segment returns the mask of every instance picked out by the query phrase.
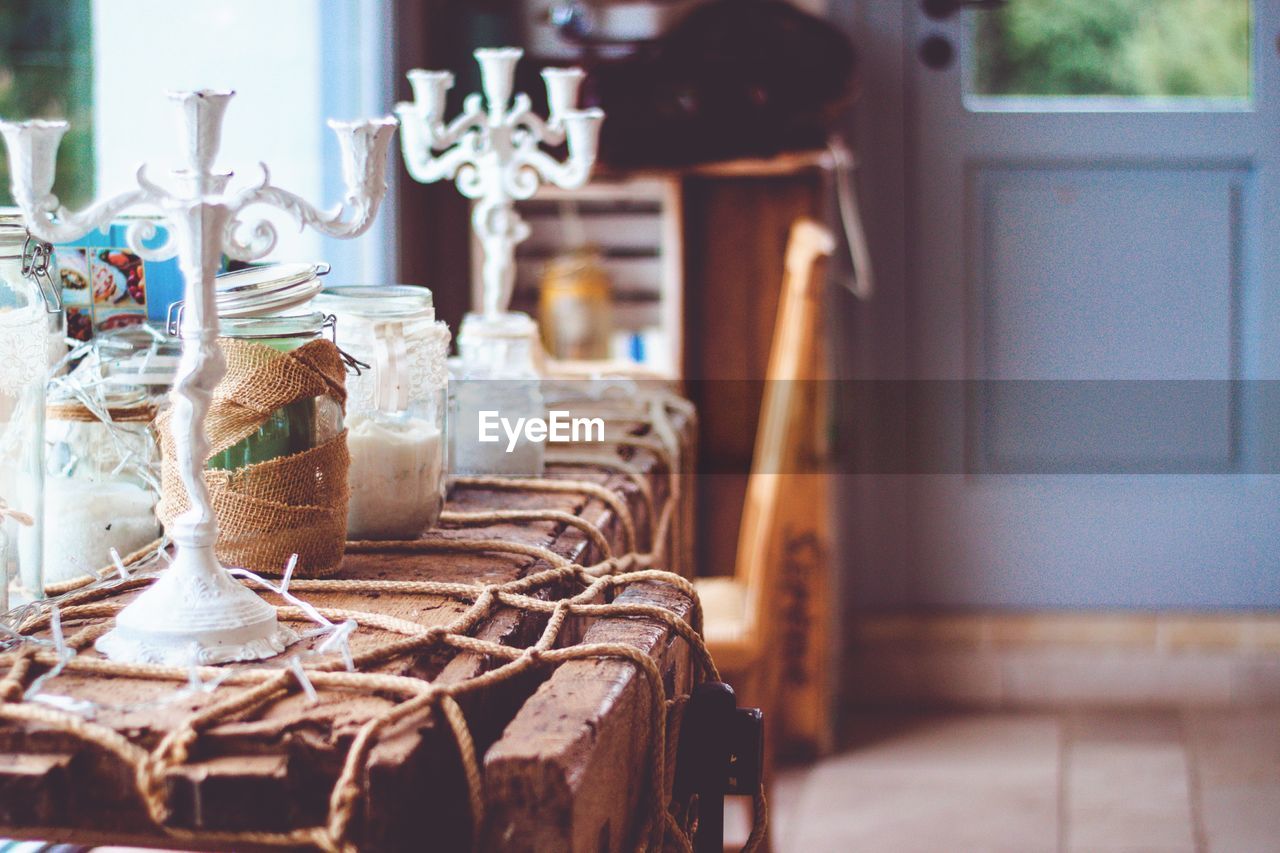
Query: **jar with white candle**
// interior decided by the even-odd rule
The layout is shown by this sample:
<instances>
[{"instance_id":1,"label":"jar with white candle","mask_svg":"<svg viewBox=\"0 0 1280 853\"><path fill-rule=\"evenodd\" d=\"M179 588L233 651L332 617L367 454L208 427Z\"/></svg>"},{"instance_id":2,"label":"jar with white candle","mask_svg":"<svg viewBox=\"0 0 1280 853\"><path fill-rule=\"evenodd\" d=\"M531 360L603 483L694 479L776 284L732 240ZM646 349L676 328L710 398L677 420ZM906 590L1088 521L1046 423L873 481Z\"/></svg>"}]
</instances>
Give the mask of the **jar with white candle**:
<instances>
[{"instance_id":1,"label":"jar with white candle","mask_svg":"<svg viewBox=\"0 0 1280 853\"><path fill-rule=\"evenodd\" d=\"M85 577L111 565L113 549L122 559L159 538L162 528L156 516L159 454L151 427L157 408L144 388L105 384L83 387L60 397L51 396L46 411L45 523L43 541L43 580L46 587Z\"/></svg>"},{"instance_id":2,"label":"jar with white candle","mask_svg":"<svg viewBox=\"0 0 1280 853\"><path fill-rule=\"evenodd\" d=\"M47 272L50 246L31 240L18 214L0 211L0 526L6 545L0 565L0 585L15 593L13 602L0 601L0 606L41 597L43 586L40 543L44 521L43 447L45 390L53 354L52 341L61 341L62 313L57 290Z\"/></svg>"},{"instance_id":3,"label":"jar with white candle","mask_svg":"<svg viewBox=\"0 0 1280 853\"><path fill-rule=\"evenodd\" d=\"M447 355L450 336L446 325L436 320L431 292L421 287L392 285L327 287L316 300L316 307L335 316L337 345L360 364L357 375L348 375L348 448L350 453L348 539L390 540L415 539L438 522L445 498Z\"/></svg>"}]
</instances>

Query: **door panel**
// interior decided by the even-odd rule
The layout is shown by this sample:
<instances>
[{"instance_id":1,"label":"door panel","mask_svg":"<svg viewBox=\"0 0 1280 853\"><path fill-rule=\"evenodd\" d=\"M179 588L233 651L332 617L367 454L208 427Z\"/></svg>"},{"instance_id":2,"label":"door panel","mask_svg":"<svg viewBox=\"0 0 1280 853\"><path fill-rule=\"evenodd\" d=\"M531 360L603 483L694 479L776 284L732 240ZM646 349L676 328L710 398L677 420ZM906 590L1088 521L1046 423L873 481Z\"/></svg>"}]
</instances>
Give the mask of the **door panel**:
<instances>
[{"instance_id":1,"label":"door panel","mask_svg":"<svg viewBox=\"0 0 1280 853\"><path fill-rule=\"evenodd\" d=\"M1269 454L1260 407L1248 405L1253 380L1280 377L1280 70L1272 45L1280 29L1279 0L1254 1L1248 53L1209 95L1180 96L1167 77L1147 88L1123 81L1112 89L1083 86L1084 97L1040 96L1026 78L1009 88L1017 97L990 97L993 85L974 86L980 11L967 11L936 21L905 0L908 205L907 344L912 378L953 382L965 388L965 414L927 427L938 443L967 447L965 469L898 478L883 488L902 490L911 527L900 557L908 598L931 607L1220 607L1280 605L1280 479L1254 463ZM941 37L955 46L956 60L943 68L928 67L916 50L925 39ZM1132 0L1056 0L1054 15L1074 5L1132 7ZM1010 0L1010 7L1044 13L1045 0ZM1195 0L1169 0L1190 10Z\"/></svg>"},{"instance_id":2,"label":"door panel","mask_svg":"<svg viewBox=\"0 0 1280 853\"><path fill-rule=\"evenodd\" d=\"M1172 376L1187 379L1227 379L1234 375L1235 293L1239 284L1241 237L1240 205L1248 174L1239 169L1098 169L1087 166L979 167L970 221L982 224L973 248L979 262L973 276L983 327L980 374L988 379L1139 379Z\"/></svg>"}]
</instances>

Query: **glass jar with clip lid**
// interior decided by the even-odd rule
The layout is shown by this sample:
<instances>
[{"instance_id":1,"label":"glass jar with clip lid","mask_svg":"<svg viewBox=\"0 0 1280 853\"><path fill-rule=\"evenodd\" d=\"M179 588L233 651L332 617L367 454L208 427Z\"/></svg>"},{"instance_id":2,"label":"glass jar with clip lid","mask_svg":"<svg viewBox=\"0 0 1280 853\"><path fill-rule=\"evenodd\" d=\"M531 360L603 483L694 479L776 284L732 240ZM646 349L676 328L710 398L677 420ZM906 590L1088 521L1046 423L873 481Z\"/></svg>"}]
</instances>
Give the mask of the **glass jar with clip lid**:
<instances>
[{"instance_id":1,"label":"glass jar with clip lid","mask_svg":"<svg viewBox=\"0 0 1280 853\"><path fill-rule=\"evenodd\" d=\"M211 450L205 473L219 527L217 551L222 562L260 573L280 573L294 554L302 576L321 576L339 568L346 540L348 454L345 439L346 373L352 363L333 343L335 318L308 305L319 289L318 276L328 269L324 265L290 264L245 269L218 277L219 343L226 360L226 372L215 389L206 424ZM167 523L185 510L185 490L176 468L169 463L168 443L173 441L165 415L159 420L165 449L159 517Z\"/></svg>"},{"instance_id":2,"label":"glass jar with clip lid","mask_svg":"<svg viewBox=\"0 0 1280 853\"><path fill-rule=\"evenodd\" d=\"M420 286L392 285L326 288L316 300L317 307L336 316L338 346L368 367L348 378L348 445L351 455L348 535L350 539L413 539L437 523L445 499L445 423L448 385L447 354L450 337L446 324L436 321L431 291Z\"/></svg>"},{"instance_id":3,"label":"glass jar with clip lid","mask_svg":"<svg viewBox=\"0 0 1280 853\"><path fill-rule=\"evenodd\" d=\"M43 588L41 547L45 517L43 465L45 392L51 362L57 358L62 328L62 308L58 291L48 272L51 247L30 238L19 214L0 211L0 612L8 610L11 585L19 601L41 597Z\"/></svg>"},{"instance_id":4,"label":"glass jar with clip lid","mask_svg":"<svg viewBox=\"0 0 1280 853\"><path fill-rule=\"evenodd\" d=\"M151 427L158 407L144 387L116 384L107 380L93 384L53 384L46 410L45 524L43 551L44 584L46 588L94 574L112 563L112 549L123 558L153 543L160 535L160 524L154 512L159 490L159 454Z\"/></svg>"}]
</instances>

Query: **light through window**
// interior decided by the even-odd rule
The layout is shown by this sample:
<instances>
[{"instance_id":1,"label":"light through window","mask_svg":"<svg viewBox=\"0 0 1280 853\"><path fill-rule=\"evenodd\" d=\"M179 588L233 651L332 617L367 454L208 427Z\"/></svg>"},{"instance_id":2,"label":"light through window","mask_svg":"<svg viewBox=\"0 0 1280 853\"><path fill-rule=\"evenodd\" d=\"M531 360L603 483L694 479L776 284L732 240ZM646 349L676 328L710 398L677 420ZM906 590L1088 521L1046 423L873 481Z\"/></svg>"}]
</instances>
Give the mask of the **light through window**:
<instances>
[{"instance_id":1,"label":"light through window","mask_svg":"<svg viewBox=\"0 0 1280 853\"><path fill-rule=\"evenodd\" d=\"M43 118L69 119L72 125L59 150L55 191L63 202L76 208L91 199L94 187L93 108L91 14L90 0L5 0L0 5L0 117L10 119ZM12 205L7 158L0 157L0 205Z\"/></svg>"},{"instance_id":2,"label":"light through window","mask_svg":"<svg viewBox=\"0 0 1280 853\"><path fill-rule=\"evenodd\" d=\"M1011 0L1004 8L973 14L971 95L1055 98L1088 97L1143 99L1248 99L1251 86L1251 0Z\"/></svg>"}]
</instances>

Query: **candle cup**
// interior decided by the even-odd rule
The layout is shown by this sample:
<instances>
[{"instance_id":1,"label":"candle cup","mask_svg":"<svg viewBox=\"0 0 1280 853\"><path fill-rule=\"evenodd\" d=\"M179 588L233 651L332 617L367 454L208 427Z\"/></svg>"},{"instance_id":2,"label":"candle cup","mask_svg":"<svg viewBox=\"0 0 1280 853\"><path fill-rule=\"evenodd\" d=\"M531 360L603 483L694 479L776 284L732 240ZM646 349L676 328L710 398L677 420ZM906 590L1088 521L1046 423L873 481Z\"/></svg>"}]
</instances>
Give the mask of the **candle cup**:
<instances>
[{"instance_id":1,"label":"candle cup","mask_svg":"<svg viewBox=\"0 0 1280 853\"><path fill-rule=\"evenodd\" d=\"M55 177L57 153L63 136L70 127L66 121L33 120L21 122L0 122L0 133L4 137L9 153L13 195L19 206L47 211L54 207L52 192Z\"/></svg>"},{"instance_id":2,"label":"candle cup","mask_svg":"<svg viewBox=\"0 0 1280 853\"><path fill-rule=\"evenodd\" d=\"M520 48L483 48L475 50L474 55L481 68L482 84L490 115L496 118L502 117L507 111L514 85L514 74L517 64L524 53Z\"/></svg>"},{"instance_id":3,"label":"candle cup","mask_svg":"<svg viewBox=\"0 0 1280 853\"><path fill-rule=\"evenodd\" d=\"M413 107L417 109L425 122L432 126L439 124L444 113L448 92L454 84L454 76L451 72L419 69L414 69L407 73L414 97Z\"/></svg>"},{"instance_id":4,"label":"candle cup","mask_svg":"<svg viewBox=\"0 0 1280 853\"><path fill-rule=\"evenodd\" d=\"M566 114L563 119L565 127L569 153L567 174L561 186L568 188L580 187L585 183L597 158L599 135L604 116L603 112L596 107L586 110L575 110Z\"/></svg>"},{"instance_id":5,"label":"candle cup","mask_svg":"<svg viewBox=\"0 0 1280 853\"><path fill-rule=\"evenodd\" d=\"M341 154L343 179L348 199L363 198L366 187L376 185L385 188L386 161L391 139L398 125L396 118L387 118L349 122L330 120L329 125L336 135Z\"/></svg>"},{"instance_id":6,"label":"candle cup","mask_svg":"<svg viewBox=\"0 0 1280 853\"><path fill-rule=\"evenodd\" d=\"M580 87L586 73L580 68L558 68L548 67L540 72L546 87L549 112L549 123L553 126L559 126L565 115L577 109Z\"/></svg>"},{"instance_id":7,"label":"candle cup","mask_svg":"<svg viewBox=\"0 0 1280 853\"><path fill-rule=\"evenodd\" d=\"M179 140L186 153L187 169L191 174L210 175L219 150L224 116L234 91L199 90L168 93L169 98L180 107Z\"/></svg>"}]
</instances>

